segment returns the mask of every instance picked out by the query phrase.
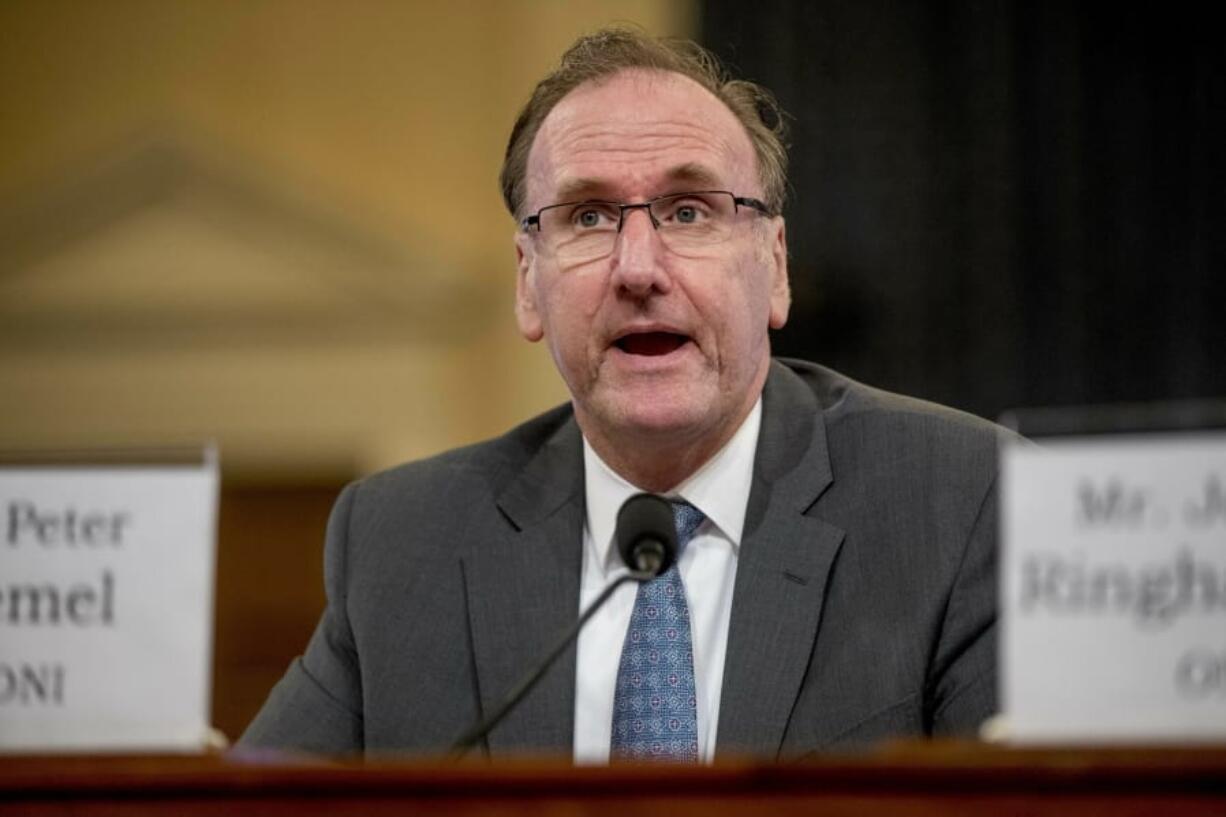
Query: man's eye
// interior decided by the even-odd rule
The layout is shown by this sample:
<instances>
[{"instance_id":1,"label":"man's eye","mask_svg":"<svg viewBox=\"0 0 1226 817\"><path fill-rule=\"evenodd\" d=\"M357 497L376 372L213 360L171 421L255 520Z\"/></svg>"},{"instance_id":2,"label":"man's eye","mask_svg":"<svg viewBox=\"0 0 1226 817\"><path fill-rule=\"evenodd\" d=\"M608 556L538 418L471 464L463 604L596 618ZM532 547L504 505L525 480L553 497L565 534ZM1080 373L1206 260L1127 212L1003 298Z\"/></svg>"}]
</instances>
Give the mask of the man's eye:
<instances>
[{"instance_id":1,"label":"man's eye","mask_svg":"<svg viewBox=\"0 0 1226 817\"><path fill-rule=\"evenodd\" d=\"M599 208L581 208L576 210L572 216L572 222L576 227L586 229L598 228L607 223L610 214Z\"/></svg>"},{"instance_id":2,"label":"man's eye","mask_svg":"<svg viewBox=\"0 0 1226 817\"><path fill-rule=\"evenodd\" d=\"M699 224L709 217L709 208L703 206L702 202L693 200L675 202L663 220L667 220L679 225L694 225Z\"/></svg>"},{"instance_id":3,"label":"man's eye","mask_svg":"<svg viewBox=\"0 0 1226 817\"><path fill-rule=\"evenodd\" d=\"M701 213L693 206L686 205L678 208L675 214L675 220L681 223L693 223L697 221L701 218Z\"/></svg>"}]
</instances>

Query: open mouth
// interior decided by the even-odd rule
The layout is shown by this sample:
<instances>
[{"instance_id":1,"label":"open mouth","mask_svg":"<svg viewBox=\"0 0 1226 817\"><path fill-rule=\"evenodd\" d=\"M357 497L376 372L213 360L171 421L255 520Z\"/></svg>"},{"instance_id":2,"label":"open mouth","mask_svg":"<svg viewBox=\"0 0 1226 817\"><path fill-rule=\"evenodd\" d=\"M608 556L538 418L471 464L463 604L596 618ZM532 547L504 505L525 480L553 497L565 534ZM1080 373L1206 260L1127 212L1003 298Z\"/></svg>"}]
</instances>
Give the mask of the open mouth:
<instances>
[{"instance_id":1,"label":"open mouth","mask_svg":"<svg viewBox=\"0 0 1226 817\"><path fill-rule=\"evenodd\" d=\"M690 340L686 335L668 332L645 332L629 334L615 341L615 346L627 354L647 356L660 356L668 354L678 349Z\"/></svg>"}]
</instances>

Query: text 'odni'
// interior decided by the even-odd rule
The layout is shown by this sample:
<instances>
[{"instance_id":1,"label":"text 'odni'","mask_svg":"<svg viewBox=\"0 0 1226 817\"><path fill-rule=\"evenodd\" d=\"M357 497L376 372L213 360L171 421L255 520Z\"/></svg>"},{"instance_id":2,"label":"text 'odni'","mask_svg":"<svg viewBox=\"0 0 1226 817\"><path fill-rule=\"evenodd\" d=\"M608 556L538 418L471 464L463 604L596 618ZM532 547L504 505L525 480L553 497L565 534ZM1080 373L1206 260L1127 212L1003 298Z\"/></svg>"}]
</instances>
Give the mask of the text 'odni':
<instances>
[{"instance_id":1,"label":"text 'odni'","mask_svg":"<svg viewBox=\"0 0 1226 817\"><path fill-rule=\"evenodd\" d=\"M9 663L0 661L0 707L9 706L58 706L64 704L66 670L64 665L59 663Z\"/></svg>"}]
</instances>

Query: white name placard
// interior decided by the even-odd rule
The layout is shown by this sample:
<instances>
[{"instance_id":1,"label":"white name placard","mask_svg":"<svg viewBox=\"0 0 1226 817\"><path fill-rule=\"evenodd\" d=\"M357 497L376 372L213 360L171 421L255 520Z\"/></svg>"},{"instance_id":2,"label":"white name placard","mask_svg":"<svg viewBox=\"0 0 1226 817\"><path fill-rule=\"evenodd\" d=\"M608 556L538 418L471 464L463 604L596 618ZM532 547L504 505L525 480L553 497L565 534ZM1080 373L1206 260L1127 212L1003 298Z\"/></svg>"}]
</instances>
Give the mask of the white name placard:
<instances>
[{"instance_id":1,"label":"white name placard","mask_svg":"<svg viewBox=\"0 0 1226 817\"><path fill-rule=\"evenodd\" d=\"M1002 701L1008 735L1017 741L1226 740L1226 432L1055 439L1036 446L1011 443L1002 456Z\"/></svg>"},{"instance_id":2,"label":"white name placard","mask_svg":"<svg viewBox=\"0 0 1226 817\"><path fill-rule=\"evenodd\" d=\"M0 751L192 749L205 745L209 721L215 534L218 476L214 457L206 457L203 465L0 467Z\"/></svg>"}]
</instances>

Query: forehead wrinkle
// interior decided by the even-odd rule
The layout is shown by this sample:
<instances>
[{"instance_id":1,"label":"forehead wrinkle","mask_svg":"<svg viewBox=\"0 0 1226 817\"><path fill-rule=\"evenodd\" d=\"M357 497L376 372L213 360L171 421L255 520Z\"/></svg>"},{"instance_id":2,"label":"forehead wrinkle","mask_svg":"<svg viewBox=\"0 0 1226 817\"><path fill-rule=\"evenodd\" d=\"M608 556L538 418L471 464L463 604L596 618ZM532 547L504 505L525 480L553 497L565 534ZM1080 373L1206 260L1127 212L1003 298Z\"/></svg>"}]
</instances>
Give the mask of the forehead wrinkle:
<instances>
[{"instance_id":1,"label":"forehead wrinkle","mask_svg":"<svg viewBox=\"0 0 1226 817\"><path fill-rule=\"evenodd\" d=\"M574 195L594 191L611 195L620 187L636 188L646 184L660 189L639 190L643 195L671 192L659 186L671 183L693 181L709 185L730 185L744 175L744 163L724 140L701 130L703 135L679 139L673 135L646 134L622 141L605 133L597 133L551 143L552 160L550 170L541 181L552 181L556 198L567 199Z\"/></svg>"},{"instance_id":2,"label":"forehead wrinkle","mask_svg":"<svg viewBox=\"0 0 1226 817\"><path fill-rule=\"evenodd\" d=\"M565 121L559 122L550 130L561 134L560 143L570 142L581 148L589 140L621 139L651 143L661 141L680 139L706 142L715 141L725 147L730 147L727 139L712 128L682 120L636 121L606 120L599 122L590 122L574 124Z\"/></svg>"},{"instance_id":3,"label":"forehead wrinkle","mask_svg":"<svg viewBox=\"0 0 1226 817\"><path fill-rule=\"evenodd\" d=\"M688 150L722 157L731 164L737 163L737 149L724 136L707 128L685 124L677 124L646 130L638 125L617 126L600 123L571 128L560 128L561 134L551 134L554 149L567 153L572 159L594 152L604 156L615 156L619 154L636 154L658 151Z\"/></svg>"}]
</instances>

